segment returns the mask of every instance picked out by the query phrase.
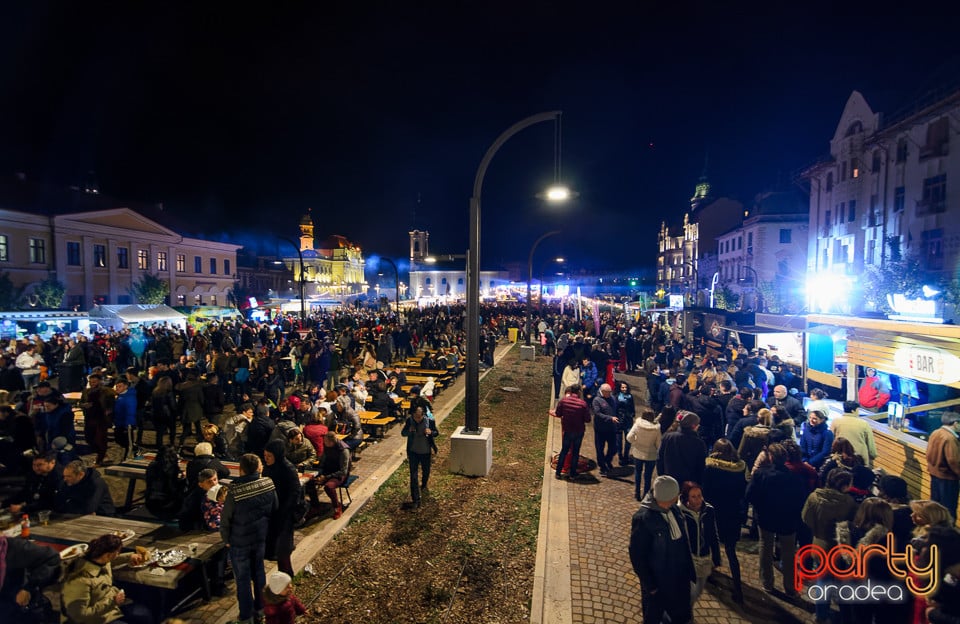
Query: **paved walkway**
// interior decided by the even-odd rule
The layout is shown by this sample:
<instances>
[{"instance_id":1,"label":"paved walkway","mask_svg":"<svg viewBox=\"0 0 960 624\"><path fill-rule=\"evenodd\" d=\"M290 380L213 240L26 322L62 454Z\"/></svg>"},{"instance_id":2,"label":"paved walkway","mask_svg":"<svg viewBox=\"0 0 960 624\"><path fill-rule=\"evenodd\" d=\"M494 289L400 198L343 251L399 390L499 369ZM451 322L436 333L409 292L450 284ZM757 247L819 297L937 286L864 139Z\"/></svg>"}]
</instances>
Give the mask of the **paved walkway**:
<instances>
[{"instance_id":1,"label":"paved walkway","mask_svg":"<svg viewBox=\"0 0 960 624\"><path fill-rule=\"evenodd\" d=\"M615 468L612 478L601 478L596 470L577 483L555 480L549 459L561 449L561 429L557 419L551 418L545 450L541 516L531 620L532 624L601 623L633 623L642 621L639 583L629 559L628 548L632 517L639 505L634 498L633 467ZM726 563L715 573L695 608L695 622L722 624L779 622L785 624L814 621L811 604L792 603L762 591L758 573L757 542L745 537L738 545L745 593L745 606L736 605L730 598L731 581ZM593 429L589 425L581 450L582 455L595 459ZM624 377L634 385L643 379L636 377Z\"/></svg>"}]
</instances>

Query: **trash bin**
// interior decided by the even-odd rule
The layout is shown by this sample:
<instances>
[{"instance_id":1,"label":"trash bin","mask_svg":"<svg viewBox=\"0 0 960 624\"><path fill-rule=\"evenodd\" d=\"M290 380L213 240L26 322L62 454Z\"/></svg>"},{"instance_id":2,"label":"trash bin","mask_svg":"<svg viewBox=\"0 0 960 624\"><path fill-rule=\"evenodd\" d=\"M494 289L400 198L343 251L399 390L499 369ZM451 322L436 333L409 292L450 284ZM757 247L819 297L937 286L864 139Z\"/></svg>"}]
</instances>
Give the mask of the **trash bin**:
<instances>
[{"instance_id":1,"label":"trash bin","mask_svg":"<svg viewBox=\"0 0 960 624\"><path fill-rule=\"evenodd\" d=\"M515 343L518 341L519 329L517 328L508 328L508 335L509 341Z\"/></svg>"}]
</instances>

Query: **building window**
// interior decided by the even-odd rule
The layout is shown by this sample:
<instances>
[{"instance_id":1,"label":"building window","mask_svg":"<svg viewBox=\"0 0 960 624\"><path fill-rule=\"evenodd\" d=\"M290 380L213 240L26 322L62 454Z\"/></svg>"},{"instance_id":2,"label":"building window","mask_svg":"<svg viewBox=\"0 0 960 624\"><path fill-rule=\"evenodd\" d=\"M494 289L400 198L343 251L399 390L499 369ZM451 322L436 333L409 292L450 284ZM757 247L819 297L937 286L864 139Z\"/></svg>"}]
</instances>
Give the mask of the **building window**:
<instances>
[{"instance_id":1,"label":"building window","mask_svg":"<svg viewBox=\"0 0 960 624\"><path fill-rule=\"evenodd\" d=\"M202 273L202 258L199 256L195 256L194 261L194 272L198 274Z\"/></svg>"},{"instance_id":2,"label":"building window","mask_svg":"<svg viewBox=\"0 0 960 624\"><path fill-rule=\"evenodd\" d=\"M197 305L202 305L203 303L202 297L200 294L196 294L194 298L194 304Z\"/></svg>"},{"instance_id":3,"label":"building window","mask_svg":"<svg viewBox=\"0 0 960 624\"><path fill-rule=\"evenodd\" d=\"M432 282L432 278L428 277L425 280L425 284L429 286L431 283Z\"/></svg>"},{"instance_id":4,"label":"building window","mask_svg":"<svg viewBox=\"0 0 960 624\"><path fill-rule=\"evenodd\" d=\"M168 271L167 262L167 252L158 252L157 257L157 271Z\"/></svg>"},{"instance_id":5,"label":"building window","mask_svg":"<svg viewBox=\"0 0 960 624\"><path fill-rule=\"evenodd\" d=\"M841 173L840 180L844 182L847 178L847 161L843 161L841 164Z\"/></svg>"},{"instance_id":6,"label":"building window","mask_svg":"<svg viewBox=\"0 0 960 624\"><path fill-rule=\"evenodd\" d=\"M826 183L826 192L832 192L834 183L834 179L833 172L828 172Z\"/></svg>"},{"instance_id":7,"label":"building window","mask_svg":"<svg viewBox=\"0 0 960 624\"><path fill-rule=\"evenodd\" d=\"M926 262L926 268L930 270L941 270L943 267L943 230L940 228L921 232L922 240L922 247Z\"/></svg>"},{"instance_id":8,"label":"building window","mask_svg":"<svg viewBox=\"0 0 960 624\"><path fill-rule=\"evenodd\" d=\"M737 240L737 250L742 249L743 241L743 237L741 236L739 236Z\"/></svg>"},{"instance_id":9,"label":"building window","mask_svg":"<svg viewBox=\"0 0 960 624\"><path fill-rule=\"evenodd\" d=\"M942 174L925 179L923 185L923 194L922 199L919 203L917 212L918 216L930 214L943 213L946 209L946 174Z\"/></svg>"},{"instance_id":10,"label":"building window","mask_svg":"<svg viewBox=\"0 0 960 624\"><path fill-rule=\"evenodd\" d=\"M867 248L865 254L864 262L869 265L874 263L875 256L876 252L876 239L872 239L867 242Z\"/></svg>"},{"instance_id":11,"label":"building window","mask_svg":"<svg viewBox=\"0 0 960 624\"><path fill-rule=\"evenodd\" d=\"M778 260L777 272L779 276L787 276L789 273L789 264L788 260Z\"/></svg>"},{"instance_id":12,"label":"building window","mask_svg":"<svg viewBox=\"0 0 960 624\"><path fill-rule=\"evenodd\" d=\"M842 202L837 206L836 220L836 224L838 225L843 223L846 212L846 202Z\"/></svg>"},{"instance_id":13,"label":"building window","mask_svg":"<svg viewBox=\"0 0 960 624\"><path fill-rule=\"evenodd\" d=\"M462 278L458 278L458 280L457 284L459 285L463 285L464 283L464 279Z\"/></svg>"},{"instance_id":14,"label":"building window","mask_svg":"<svg viewBox=\"0 0 960 624\"><path fill-rule=\"evenodd\" d=\"M229 259L224 259L223 261L224 273L225 275L229 276L231 273L231 264ZM308 275L309 273L309 266L308 268Z\"/></svg>"},{"instance_id":15,"label":"building window","mask_svg":"<svg viewBox=\"0 0 960 624\"><path fill-rule=\"evenodd\" d=\"M81 266L81 251L79 242L68 241L66 246L67 254L66 261L69 266Z\"/></svg>"},{"instance_id":16,"label":"building window","mask_svg":"<svg viewBox=\"0 0 960 624\"><path fill-rule=\"evenodd\" d=\"M748 235L747 250L747 254L752 256L753 252L753 233L749 231Z\"/></svg>"},{"instance_id":17,"label":"building window","mask_svg":"<svg viewBox=\"0 0 960 624\"><path fill-rule=\"evenodd\" d=\"M848 204L848 216L847 221L851 222L855 221L856 217L856 200L850 200Z\"/></svg>"},{"instance_id":18,"label":"building window","mask_svg":"<svg viewBox=\"0 0 960 624\"><path fill-rule=\"evenodd\" d=\"M214 306L218 305L217 300L217 296L215 295L211 295L210 298L210 305Z\"/></svg>"},{"instance_id":19,"label":"building window","mask_svg":"<svg viewBox=\"0 0 960 624\"><path fill-rule=\"evenodd\" d=\"M779 238L781 244L790 244L792 240L792 230L790 229L781 228L779 231Z\"/></svg>"},{"instance_id":20,"label":"building window","mask_svg":"<svg viewBox=\"0 0 960 624\"><path fill-rule=\"evenodd\" d=\"M944 156L948 154L949 139L949 132L950 126L948 117L943 117L927 125L926 145L920 150L919 157L921 160L926 158L933 157Z\"/></svg>"},{"instance_id":21,"label":"building window","mask_svg":"<svg viewBox=\"0 0 960 624\"><path fill-rule=\"evenodd\" d=\"M185 272L185 254L177 254L176 259L176 272L181 273Z\"/></svg>"},{"instance_id":22,"label":"building window","mask_svg":"<svg viewBox=\"0 0 960 624\"><path fill-rule=\"evenodd\" d=\"M210 258L209 262L210 268L210 274L213 275L217 274L217 263L215 258Z\"/></svg>"},{"instance_id":23,"label":"building window","mask_svg":"<svg viewBox=\"0 0 960 624\"><path fill-rule=\"evenodd\" d=\"M140 249L137 253L137 265L139 270L149 270L150 266L149 259L149 254L148 250Z\"/></svg>"},{"instance_id":24,"label":"building window","mask_svg":"<svg viewBox=\"0 0 960 624\"><path fill-rule=\"evenodd\" d=\"M831 213L830 209L825 211L824 226L824 230L823 235L828 237L829 233L829 229L831 224Z\"/></svg>"},{"instance_id":25,"label":"building window","mask_svg":"<svg viewBox=\"0 0 960 624\"><path fill-rule=\"evenodd\" d=\"M121 269L125 269L129 268L129 256L128 249L124 247L119 247L117 250L117 267Z\"/></svg>"},{"instance_id":26,"label":"building window","mask_svg":"<svg viewBox=\"0 0 960 624\"><path fill-rule=\"evenodd\" d=\"M177 294L177 299L178 305L182 306L186 305L186 296L183 294L179 294L178 296Z\"/></svg>"},{"instance_id":27,"label":"building window","mask_svg":"<svg viewBox=\"0 0 960 624\"><path fill-rule=\"evenodd\" d=\"M894 195L893 208L894 212L900 212L904 210L905 204L905 187L901 186L894 189Z\"/></svg>"},{"instance_id":28,"label":"building window","mask_svg":"<svg viewBox=\"0 0 960 624\"><path fill-rule=\"evenodd\" d=\"M881 152L879 149L874 151L872 155L871 172L874 173L879 173L881 166Z\"/></svg>"},{"instance_id":29,"label":"building window","mask_svg":"<svg viewBox=\"0 0 960 624\"><path fill-rule=\"evenodd\" d=\"M860 168L859 159L855 158L852 158L850 168L851 166L851 178L858 178L860 173Z\"/></svg>"},{"instance_id":30,"label":"building window","mask_svg":"<svg viewBox=\"0 0 960 624\"><path fill-rule=\"evenodd\" d=\"M908 154L908 146L907 141L904 137L898 140L896 150L896 154L895 159L897 163L902 163L906 162Z\"/></svg>"},{"instance_id":31,"label":"building window","mask_svg":"<svg viewBox=\"0 0 960 624\"><path fill-rule=\"evenodd\" d=\"M9 256L8 239L7 235L0 235L0 261L9 261Z\"/></svg>"},{"instance_id":32,"label":"building window","mask_svg":"<svg viewBox=\"0 0 960 624\"><path fill-rule=\"evenodd\" d=\"M447 283L447 277L446 279L445 277L441 279L441 285L446 285Z\"/></svg>"},{"instance_id":33,"label":"building window","mask_svg":"<svg viewBox=\"0 0 960 624\"><path fill-rule=\"evenodd\" d=\"M43 264L46 263L45 244L45 240L37 238L29 238L29 259L31 263Z\"/></svg>"},{"instance_id":34,"label":"building window","mask_svg":"<svg viewBox=\"0 0 960 624\"><path fill-rule=\"evenodd\" d=\"M95 267L106 267L106 245L96 244L93 247L93 261Z\"/></svg>"}]
</instances>

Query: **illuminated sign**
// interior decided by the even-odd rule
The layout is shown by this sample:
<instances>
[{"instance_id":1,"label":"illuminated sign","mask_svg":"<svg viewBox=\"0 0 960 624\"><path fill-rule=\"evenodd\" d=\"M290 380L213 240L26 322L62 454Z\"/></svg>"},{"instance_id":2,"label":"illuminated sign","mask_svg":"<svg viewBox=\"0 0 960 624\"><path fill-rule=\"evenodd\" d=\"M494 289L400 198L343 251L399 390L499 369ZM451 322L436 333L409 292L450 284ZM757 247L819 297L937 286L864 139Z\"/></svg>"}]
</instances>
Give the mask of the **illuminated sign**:
<instances>
[{"instance_id":1,"label":"illuminated sign","mask_svg":"<svg viewBox=\"0 0 960 624\"><path fill-rule=\"evenodd\" d=\"M887 302L895 314L887 316L894 320L912 320L925 322L944 323L942 312L942 299L927 299L921 298L909 299L903 294L887 295Z\"/></svg>"},{"instance_id":2,"label":"illuminated sign","mask_svg":"<svg viewBox=\"0 0 960 624\"><path fill-rule=\"evenodd\" d=\"M898 372L904 376L922 381L940 384L948 384L960 381L960 358L939 348L912 345L899 347L895 353L894 360L899 370Z\"/></svg>"},{"instance_id":3,"label":"illuminated sign","mask_svg":"<svg viewBox=\"0 0 960 624\"><path fill-rule=\"evenodd\" d=\"M669 307L672 308L682 309L684 306L684 295L669 295Z\"/></svg>"}]
</instances>

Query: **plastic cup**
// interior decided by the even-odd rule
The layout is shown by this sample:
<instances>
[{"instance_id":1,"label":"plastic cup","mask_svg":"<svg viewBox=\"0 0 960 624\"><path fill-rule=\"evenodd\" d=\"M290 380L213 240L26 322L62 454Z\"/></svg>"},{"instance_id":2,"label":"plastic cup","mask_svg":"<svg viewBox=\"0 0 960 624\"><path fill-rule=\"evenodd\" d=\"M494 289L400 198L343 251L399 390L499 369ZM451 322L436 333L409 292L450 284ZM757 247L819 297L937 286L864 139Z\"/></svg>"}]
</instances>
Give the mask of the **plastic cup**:
<instances>
[{"instance_id":1,"label":"plastic cup","mask_svg":"<svg viewBox=\"0 0 960 624\"><path fill-rule=\"evenodd\" d=\"M45 526L49 524L49 521L51 512L48 510L38 511L38 518L41 525Z\"/></svg>"}]
</instances>

